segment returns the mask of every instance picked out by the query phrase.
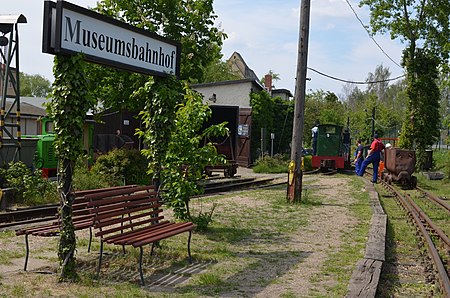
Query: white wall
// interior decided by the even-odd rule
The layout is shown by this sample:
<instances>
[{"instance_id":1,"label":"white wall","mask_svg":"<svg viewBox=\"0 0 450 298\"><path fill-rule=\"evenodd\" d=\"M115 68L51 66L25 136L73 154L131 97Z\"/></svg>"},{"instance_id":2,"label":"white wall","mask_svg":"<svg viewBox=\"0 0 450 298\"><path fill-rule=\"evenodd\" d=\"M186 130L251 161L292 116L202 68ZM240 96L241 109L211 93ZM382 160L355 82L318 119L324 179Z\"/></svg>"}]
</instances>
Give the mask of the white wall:
<instances>
[{"instance_id":1,"label":"white wall","mask_svg":"<svg viewBox=\"0 0 450 298\"><path fill-rule=\"evenodd\" d=\"M231 106L238 106L241 108L250 108L250 93L253 87L253 91L258 91L260 90L255 90L255 86L251 81L247 81L235 83L233 84L231 80L229 84L222 83L218 84L205 84L193 85L193 90L194 89L202 94L204 98L204 102L209 104ZM216 94L216 102L209 100L213 94Z\"/></svg>"}]
</instances>

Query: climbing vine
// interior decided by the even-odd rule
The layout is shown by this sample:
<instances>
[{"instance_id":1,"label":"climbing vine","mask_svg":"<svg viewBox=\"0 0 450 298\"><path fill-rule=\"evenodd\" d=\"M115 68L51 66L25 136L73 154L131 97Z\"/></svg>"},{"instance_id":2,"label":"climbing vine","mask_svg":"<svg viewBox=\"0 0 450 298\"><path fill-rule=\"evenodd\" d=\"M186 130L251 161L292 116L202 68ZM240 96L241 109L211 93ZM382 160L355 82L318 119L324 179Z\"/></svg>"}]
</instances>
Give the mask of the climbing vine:
<instances>
[{"instance_id":1,"label":"climbing vine","mask_svg":"<svg viewBox=\"0 0 450 298\"><path fill-rule=\"evenodd\" d=\"M78 54L73 56L56 55L54 59L54 64L53 71L55 79L53 84L52 97L50 102L47 106L47 111L54 123L55 136L54 147L59 160L58 165L58 192L60 196L60 236L58 250L58 255L61 273L60 277L60 281L73 281L79 279L75 269L75 256L76 242L74 228L72 220L72 206L74 199L72 183L73 172L76 160L82 154L83 150L81 139L83 134L83 125L86 113L93 104L92 100L89 98L87 90L87 82L85 77L83 55Z\"/></svg>"},{"instance_id":2,"label":"climbing vine","mask_svg":"<svg viewBox=\"0 0 450 298\"><path fill-rule=\"evenodd\" d=\"M142 121L143 128L137 130L138 136L143 140L147 148L141 151L149 159L149 173L153 179L156 186L159 188L161 169L174 123L176 107L181 98L180 94L181 90L181 85L174 76L169 77L149 77L149 80L143 86L133 93L132 98L137 100L141 99L145 99L145 105L144 109L139 115Z\"/></svg>"},{"instance_id":3,"label":"climbing vine","mask_svg":"<svg viewBox=\"0 0 450 298\"><path fill-rule=\"evenodd\" d=\"M426 161L425 150L429 148L439 137L439 127L440 123L439 106L440 91L437 85L439 59L433 54L422 49L416 49L415 58L411 59L409 50L404 52L404 61L407 71L408 88L407 86L408 103L406 119L403 125L400 137L400 146L403 148L414 149L416 150L418 165L420 166Z\"/></svg>"},{"instance_id":4,"label":"climbing vine","mask_svg":"<svg viewBox=\"0 0 450 298\"><path fill-rule=\"evenodd\" d=\"M180 89L181 85L175 78L155 78L155 82L150 82L144 87L135 92L134 96L147 96L146 109L140 113L144 128L138 131L138 135L143 138L147 148L141 151L149 159L149 173L157 180L161 182L161 197L173 208L176 218L193 220L189 210L189 200L191 196L201 193L202 189L196 183L201 178L204 167L209 164L225 163L222 157L218 156L215 148L212 143L203 141L213 136L225 135L228 131L224 123L212 126L202 131L202 127L205 121L211 114L210 108L203 104L201 95L191 90L187 85Z\"/></svg>"}]
</instances>

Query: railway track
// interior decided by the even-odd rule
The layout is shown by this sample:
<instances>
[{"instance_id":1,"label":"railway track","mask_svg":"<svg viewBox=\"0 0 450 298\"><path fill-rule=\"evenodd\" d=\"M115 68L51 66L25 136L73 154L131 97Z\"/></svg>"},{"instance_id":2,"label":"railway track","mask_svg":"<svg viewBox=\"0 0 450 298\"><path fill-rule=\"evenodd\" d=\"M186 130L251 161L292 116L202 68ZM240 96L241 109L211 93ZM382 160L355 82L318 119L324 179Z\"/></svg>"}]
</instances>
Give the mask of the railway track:
<instances>
[{"instance_id":1,"label":"railway track","mask_svg":"<svg viewBox=\"0 0 450 298\"><path fill-rule=\"evenodd\" d=\"M396 198L402 207L411 219L420 235L420 238L425 245L434 270L433 274L438 282L440 291L443 293L444 297L450 297L450 287L449 274L450 266L449 262L450 256L450 240L445 231L435 222L428 216L426 211L419 206L410 194L404 192L400 192L397 188L382 181L383 187ZM427 192L419 188L417 189L425 196L424 199L449 212L450 212L449 206L446 202Z\"/></svg>"},{"instance_id":2,"label":"railway track","mask_svg":"<svg viewBox=\"0 0 450 298\"><path fill-rule=\"evenodd\" d=\"M52 220L54 220L58 211L59 204L54 204L50 205L40 206L35 207L23 208L16 210L0 213L0 230L12 228L21 225L25 225ZM233 178L229 179L225 178L213 178L204 183L205 191L203 196L228 192L239 190L257 188L268 187L285 184L287 181L275 183L273 178L265 178L261 179L249 178Z\"/></svg>"}]
</instances>

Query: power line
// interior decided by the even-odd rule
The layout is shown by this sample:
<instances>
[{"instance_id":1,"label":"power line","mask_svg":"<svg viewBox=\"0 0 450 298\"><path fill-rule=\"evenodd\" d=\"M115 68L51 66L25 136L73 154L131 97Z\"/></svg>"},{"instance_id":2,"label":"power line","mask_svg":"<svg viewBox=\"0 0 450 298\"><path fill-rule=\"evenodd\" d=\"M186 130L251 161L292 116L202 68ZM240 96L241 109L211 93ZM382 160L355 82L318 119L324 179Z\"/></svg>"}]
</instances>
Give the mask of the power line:
<instances>
[{"instance_id":1,"label":"power line","mask_svg":"<svg viewBox=\"0 0 450 298\"><path fill-rule=\"evenodd\" d=\"M358 15L350 3L349 0L346 0L346 1L350 8L353 12L355 16L369 36L373 41L386 57L388 57L394 64L403 69L404 68L395 61L387 54L373 37Z\"/></svg>"},{"instance_id":2,"label":"power line","mask_svg":"<svg viewBox=\"0 0 450 298\"><path fill-rule=\"evenodd\" d=\"M317 73L328 78L339 81L347 83L356 84L372 84L386 82L392 81L405 77L405 74L398 76L394 78L384 79L385 80L371 81L366 82L358 81L354 81L342 79L326 74L310 67L308 67L306 68Z\"/></svg>"}]
</instances>

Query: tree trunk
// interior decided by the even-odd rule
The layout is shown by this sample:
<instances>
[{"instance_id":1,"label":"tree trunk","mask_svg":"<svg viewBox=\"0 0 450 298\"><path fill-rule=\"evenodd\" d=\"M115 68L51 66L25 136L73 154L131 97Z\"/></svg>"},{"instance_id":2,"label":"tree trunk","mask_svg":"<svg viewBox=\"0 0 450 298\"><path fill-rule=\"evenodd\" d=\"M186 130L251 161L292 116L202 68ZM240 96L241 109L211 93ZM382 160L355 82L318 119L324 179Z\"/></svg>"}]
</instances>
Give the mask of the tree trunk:
<instances>
[{"instance_id":1,"label":"tree trunk","mask_svg":"<svg viewBox=\"0 0 450 298\"><path fill-rule=\"evenodd\" d=\"M78 276L76 272L75 261L75 253L76 243L75 232L72 217L72 206L75 198L72 187L72 178L74 162L67 159L63 159L61 168L61 160L58 176L58 190L60 197L60 215L61 220L60 225L60 234L58 254L61 270L60 281L74 281L78 279Z\"/></svg>"}]
</instances>

